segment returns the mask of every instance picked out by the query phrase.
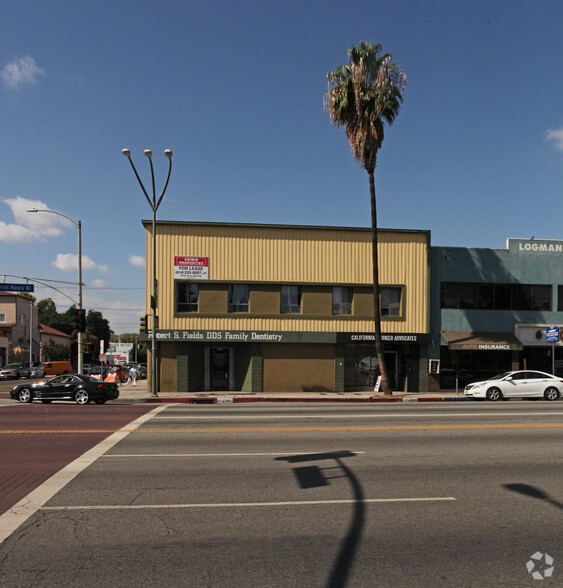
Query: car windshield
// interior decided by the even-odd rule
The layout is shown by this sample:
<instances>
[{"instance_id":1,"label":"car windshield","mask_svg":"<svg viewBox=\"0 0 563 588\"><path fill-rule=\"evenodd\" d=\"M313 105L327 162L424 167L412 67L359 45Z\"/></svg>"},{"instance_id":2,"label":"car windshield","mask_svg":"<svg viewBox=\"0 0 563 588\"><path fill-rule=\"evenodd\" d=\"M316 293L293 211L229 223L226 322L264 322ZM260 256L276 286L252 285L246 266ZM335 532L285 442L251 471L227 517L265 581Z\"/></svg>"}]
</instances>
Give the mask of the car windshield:
<instances>
[{"instance_id":1,"label":"car windshield","mask_svg":"<svg viewBox=\"0 0 563 588\"><path fill-rule=\"evenodd\" d=\"M18 368L19 366L19 364L8 364L1 369L11 369Z\"/></svg>"}]
</instances>

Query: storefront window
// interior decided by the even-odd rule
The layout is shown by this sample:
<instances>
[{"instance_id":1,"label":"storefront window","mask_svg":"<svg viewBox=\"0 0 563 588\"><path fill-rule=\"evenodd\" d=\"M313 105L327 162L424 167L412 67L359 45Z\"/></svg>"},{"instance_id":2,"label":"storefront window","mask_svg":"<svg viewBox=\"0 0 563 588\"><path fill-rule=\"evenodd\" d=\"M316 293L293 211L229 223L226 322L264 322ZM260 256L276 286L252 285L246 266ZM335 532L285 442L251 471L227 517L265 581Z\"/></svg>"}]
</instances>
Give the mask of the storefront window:
<instances>
[{"instance_id":1,"label":"storefront window","mask_svg":"<svg viewBox=\"0 0 563 588\"><path fill-rule=\"evenodd\" d=\"M464 386L471 382L482 381L495 375L512 369L512 352L507 350L491 352L479 351L453 351L444 345L441 349L440 377L441 379L441 387L446 388L455 387L456 375L460 386Z\"/></svg>"},{"instance_id":2,"label":"storefront window","mask_svg":"<svg viewBox=\"0 0 563 588\"><path fill-rule=\"evenodd\" d=\"M178 285L177 312L197 312L198 310L199 289L197 284L189 283L179 283Z\"/></svg>"},{"instance_id":3,"label":"storefront window","mask_svg":"<svg viewBox=\"0 0 563 588\"><path fill-rule=\"evenodd\" d=\"M297 286L281 286L281 304L280 311L282 314L291 313L301 313L301 288Z\"/></svg>"},{"instance_id":4,"label":"storefront window","mask_svg":"<svg viewBox=\"0 0 563 588\"><path fill-rule=\"evenodd\" d=\"M374 345L355 345L351 344L345 346L345 363L344 380L345 386L370 386L374 385L379 375L379 371L378 362Z\"/></svg>"},{"instance_id":5,"label":"storefront window","mask_svg":"<svg viewBox=\"0 0 563 588\"><path fill-rule=\"evenodd\" d=\"M249 286L247 285L235 284L237 285L229 285L229 292L228 313L249 312Z\"/></svg>"}]
</instances>

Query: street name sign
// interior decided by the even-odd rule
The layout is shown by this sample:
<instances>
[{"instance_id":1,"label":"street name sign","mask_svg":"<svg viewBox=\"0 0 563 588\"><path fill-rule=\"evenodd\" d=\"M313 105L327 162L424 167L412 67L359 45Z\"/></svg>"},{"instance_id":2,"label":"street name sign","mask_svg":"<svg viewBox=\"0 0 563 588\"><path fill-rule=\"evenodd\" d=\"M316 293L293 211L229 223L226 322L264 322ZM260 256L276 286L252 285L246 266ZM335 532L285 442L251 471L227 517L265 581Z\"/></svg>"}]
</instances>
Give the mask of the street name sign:
<instances>
[{"instance_id":1,"label":"street name sign","mask_svg":"<svg viewBox=\"0 0 563 588\"><path fill-rule=\"evenodd\" d=\"M34 284L22 284L6 283L2 283L0 286L0 291L15 292L34 292Z\"/></svg>"}]
</instances>

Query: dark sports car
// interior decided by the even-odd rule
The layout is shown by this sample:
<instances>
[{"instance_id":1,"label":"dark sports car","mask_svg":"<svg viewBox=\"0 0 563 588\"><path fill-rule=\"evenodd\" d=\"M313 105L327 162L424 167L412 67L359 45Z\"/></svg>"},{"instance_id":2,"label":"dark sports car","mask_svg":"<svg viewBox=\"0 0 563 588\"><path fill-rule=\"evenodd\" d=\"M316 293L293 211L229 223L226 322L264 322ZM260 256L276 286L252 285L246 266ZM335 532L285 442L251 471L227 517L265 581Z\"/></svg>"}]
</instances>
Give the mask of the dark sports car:
<instances>
[{"instance_id":1,"label":"dark sports car","mask_svg":"<svg viewBox=\"0 0 563 588\"><path fill-rule=\"evenodd\" d=\"M88 404L91 400L97 404L102 404L109 400L118 399L119 391L117 384L113 382L101 382L97 379L85 374L63 374L44 381L32 384L25 384L14 386L10 393L11 398L23 403L28 403L34 400L40 400L44 403L49 403L55 400L74 401L79 404Z\"/></svg>"}]
</instances>

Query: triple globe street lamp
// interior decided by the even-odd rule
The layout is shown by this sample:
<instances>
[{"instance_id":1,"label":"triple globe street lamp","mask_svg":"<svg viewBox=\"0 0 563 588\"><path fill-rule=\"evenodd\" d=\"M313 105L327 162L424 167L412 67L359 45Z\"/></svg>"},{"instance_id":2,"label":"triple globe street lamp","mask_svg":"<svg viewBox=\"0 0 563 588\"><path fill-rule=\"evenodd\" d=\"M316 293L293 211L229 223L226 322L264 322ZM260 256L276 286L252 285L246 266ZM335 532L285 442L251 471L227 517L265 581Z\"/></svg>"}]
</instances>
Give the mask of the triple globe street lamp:
<instances>
[{"instance_id":1,"label":"triple globe street lamp","mask_svg":"<svg viewBox=\"0 0 563 588\"><path fill-rule=\"evenodd\" d=\"M156 261L156 214L167 188L170 177L172 164L172 150L168 149L164 150L165 155L169 161L169 166L167 178L163 189L157 201L156 196L154 170L152 160L152 151L148 149L144 150L144 153L149 160L151 173L152 185L152 201L149 196L141 180L133 163L129 149L122 149L123 155L128 158L139 184L153 213L152 224L152 284L151 307L152 320L151 341L151 396L157 397L157 379L156 375L157 357L157 341L156 337L157 323L157 294Z\"/></svg>"},{"instance_id":2,"label":"triple globe street lamp","mask_svg":"<svg viewBox=\"0 0 563 588\"><path fill-rule=\"evenodd\" d=\"M80 318L77 322L81 325L78 331L78 373L83 373L83 326L84 322L82 318L84 316L83 311L82 284L82 261L81 228L81 220L76 220L62 213L47 209L34 209L28 209L27 212L35 213L40 212L51 213L63 217L73 223L78 229L78 310Z\"/></svg>"}]
</instances>

